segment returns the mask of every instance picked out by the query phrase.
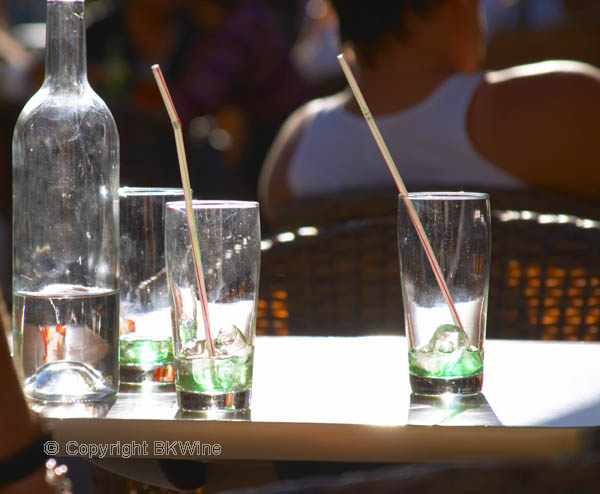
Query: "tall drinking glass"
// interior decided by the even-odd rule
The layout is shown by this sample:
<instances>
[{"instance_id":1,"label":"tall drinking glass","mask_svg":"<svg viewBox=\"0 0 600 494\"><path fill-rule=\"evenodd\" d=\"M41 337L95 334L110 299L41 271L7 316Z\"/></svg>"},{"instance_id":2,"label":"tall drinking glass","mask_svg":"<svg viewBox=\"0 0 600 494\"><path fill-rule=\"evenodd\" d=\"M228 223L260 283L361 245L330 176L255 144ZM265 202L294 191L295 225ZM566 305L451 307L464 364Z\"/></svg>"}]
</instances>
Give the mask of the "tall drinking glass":
<instances>
[{"instance_id":1,"label":"tall drinking glass","mask_svg":"<svg viewBox=\"0 0 600 494\"><path fill-rule=\"evenodd\" d=\"M460 326L454 319L435 277L425 250L410 217L404 196L399 197L398 228L398 243L402 292L409 352L408 358L411 387L414 393L432 395L447 393L472 394L481 391L483 379L483 365L490 262L490 212L488 195L479 193L429 192L425 193L412 193L407 196L414 206L437 260L458 314Z\"/></svg>"},{"instance_id":2,"label":"tall drinking glass","mask_svg":"<svg viewBox=\"0 0 600 494\"><path fill-rule=\"evenodd\" d=\"M144 385L144 389L174 385L174 377L171 324L164 250L164 221L166 202L183 199L183 190L174 188L122 187L119 192L120 198L120 346L120 384L137 386Z\"/></svg>"},{"instance_id":3,"label":"tall drinking glass","mask_svg":"<svg viewBox=\"0 0 600 494\"><path fill-rule=\"evenodd\" d=\"M167 204L166 216L166 261L173 326L173 340L176 371L176 387L179 406L186 411L246 411L250 405L260 261L260 228L258 203L239 201L193 201L193 211L197 225L202 267L206 290L210 332L205 328L184 201Z\"/></svg>"}]
</instances>

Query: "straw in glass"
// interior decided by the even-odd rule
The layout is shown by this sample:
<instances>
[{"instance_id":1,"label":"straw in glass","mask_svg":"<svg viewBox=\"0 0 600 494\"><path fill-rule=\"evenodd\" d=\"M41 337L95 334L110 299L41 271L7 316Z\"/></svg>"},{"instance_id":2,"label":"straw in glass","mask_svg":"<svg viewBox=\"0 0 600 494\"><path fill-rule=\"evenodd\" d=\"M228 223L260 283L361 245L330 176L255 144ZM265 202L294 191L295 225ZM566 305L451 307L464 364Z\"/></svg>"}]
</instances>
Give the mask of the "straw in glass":
<instances>
[{"instance_id":1,"label":"straw in glass","mask_svg":"<svg viewBox=\"0 0 600 494\"><path fill-rule=\"evenodd\" d=\"M412 222L415 227L440 289L451 313L455 325L463 329L458 313L452 299L448 288L442 274L441 269L432 248L421 222L412 202L408 197L408 192L401 177L382 136L378 128L355 78L342 52L337 57L354 95L368 125L379 148L406 206Z\"/></svg>"},{"instance_id":2,"label":"straw in glass","mask_svg":"<svg viewBox=\"0 0 600 494\"><path fill-rule=\"evenodd\" d=\"M173 127L181 177L184 194L186 214L192 249L194 262L195 272L198 286L201 308L206 336L210 356L214 356L215 352L210 327L206 290L203 272L195 218L192 205L192 194L189 176L181 123L159 65L155 64L151 68Z\"/></svg>"}]
</instances>

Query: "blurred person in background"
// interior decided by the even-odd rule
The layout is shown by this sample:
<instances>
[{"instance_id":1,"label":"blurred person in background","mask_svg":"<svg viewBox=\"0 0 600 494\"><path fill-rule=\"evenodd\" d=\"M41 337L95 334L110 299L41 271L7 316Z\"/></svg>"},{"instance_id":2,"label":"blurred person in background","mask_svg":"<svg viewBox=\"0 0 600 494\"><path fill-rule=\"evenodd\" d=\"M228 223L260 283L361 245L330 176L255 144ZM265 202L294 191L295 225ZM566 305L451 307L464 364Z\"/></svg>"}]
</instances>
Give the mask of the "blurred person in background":
<instances>
[{"instance_id":1,"label":"blurred person in background","mask_svg":"<svg viewBox=\"0 0 600 494\"><path fill-rule=\"evenodd\" d=\"M308 0L304 6L303 11L301 30L292 50L292 60L305 81L309 84L310 96L317 97L341 90L344 86L344 77L336 58L341 49L339 39L337 18L329 0Z\"/></svg>"},{"instance_id":2,"label":"blurred person in background","mask_svg":"<svg viewBox=\"0 0 600 494\"><path fill-rule=\"evenodd\" d=\"M341 39L354 49L359 84L405 181L409 187L421 184L448 187L480 186L517 188L534 187L600 197L600 139L600 72L592 66L574 62L550 62L510 68L502 71L483 73L485 34L482 6L479 0L452 0L388 1L332 0L339 18ZM268 155L261 179L259 195L266 215L272 218L283 205L295 198L333 193L360 188L393 185L392 180L351 92L346 90L333 96L312 101L294 113L283 127Z\"/></svg>"},{"instance_id":3,"label":"blurred person in background","mask_svg":"<svg viewBox=\"0 0 600 494\"><path fill-rule=\"evenodd\" d=\"M160 0L123 0L103 19L94 23L88 30L88 55L91 81L114 111L122 138L122 182L137 185L177 185L179 181L175 148L166 112L150 69L152 64L159 63L171 92L185 132L192 185L196 194L205 197L255 196L258 172L268 148L284 118L305 99L305 85L290 62L291 41L284 34L280 25L285 14L281 11L276 12L261 0L177 0L171 3Z\"/></svg>"},{"instance_id":4,"label":"blurred person in background","mask_svg":"<svg viewBox=\"0 0 600 494\"><path fill-rule=\"evenodd\" d=\"M114 4L105 2L101 15L96 14L87 30L87 49L89 77L93 86L105 97L115 104L128 103L142 111L153 112L160 111L162 103L150 67L156 63L160 64L165 77L170 81L179 78L183 67L192 50L192 43L197 27L194 21L181 6L182 1L146 0L124 0Z\"/></svg>"},{"instance_id":5,"label":"blurred person in background","mask_svg":"<svg viewBox=\"0 0 600 494\"><path fill-rule=\"evenodd\" d=\"M10 25L25 23L45 22L46 18L46 0L2 0Z\"/></svg>"},{"instance_id":6,"label":"blurred person in background","mask_svg":"<svg viewBox=\"0 0 600 494\"><path fill-rule=\"evenodd\" d=\"M0 0L0 100L4 105L7 100L11 101L25 96L24 92L31 89L27 81L29 70L33 61L33 57L30 51L16 38L12 32L12 22L10 14L7 9L6 1Z\"/></svg>"},{"instance_id":7,"label":"blurred person in background","mask_svg":"<svg viewBox=\"0 0 600 494\"><path fill-rule=\"evenodd\" d=\"M288 37L284 32L276 12L266 3L259 0L190 0L186 5L198 24L193 52L184 66L181 79L175 83L173 95L174 101L184 122L192 122L195 118L213 114L230 136L232 142L225 159L246 188L241 194L251 198L255 197L259 171L267 151L283 121L306 97L306 86L290 59L293 37Z\"/></svg>"},{"instance_id":8,"label":"blurred person in background","mask_svg":"<svg viewBox=\"0 0 600 494\"><path fill-rule=\"evenodd\" d=\"M329 0L308 0L305 4L301 31L292 51L292 57L298 69L310 86L312 96L316 97L335 92L342 89L345 78L335 57L341 50L337 18ZM600 7L600 0L543 0L482 0L487 26L486 37L489 44L499 33L502 46L506 39L526 35L535 40L541 32L562 28L567 24L573 28L581 29L579 25L573 26L574 17ZM522 44L518 55L513 52L512 56L528 57L530 61L545 58L555 47L545 47L545 56L541 58L539 53L527 53L532 48ZM594 46L599 56L598 44L589 39L589 46ZM499 62L493 58L490 63L494 66ZM516 60L506 65L508 66L518 64ZM493 43L492 48L493 53L498 51ZM575 50L580 50L582 46L576 46ZM506 58L510 57L511 53L506 53Z\"/></svg>"},{"instance_id":9,"label":"blurred person in background","mask_svg":"<svg viewBox=\"0 0 600 494\"><path fill-rule=\"evenodd\" d=\"M12 129L23 100L30 90L29 73L33 60L32 53L12 34L11 17L8 7L10 3L4 0L0 2L0 149L5 150L6 159L0 163L0 289L5 294L10 294L11 260L11 235L10 231L11 213L11 168L10 153L12 134Z\"/></svg>"},{"instance_id":10,"label":"blurred person in background","mask_svg":"<svg viewBox=\"0 0 600 494\"><path fill-rule=\"evenodd\" d=\"M85 11L92 14L87 31L88 74L91 85L107 103L115 118L120 136L121 152L121 184L132 186L179 186L176 151L171 127L151 70L153 64L158 63L170 85L181 77L182 68L192 49L192 43L197 27L193 19L182 8L179 1L149 0L125 0L113 3L101 0Z\"/></svg>"}]
</instances>

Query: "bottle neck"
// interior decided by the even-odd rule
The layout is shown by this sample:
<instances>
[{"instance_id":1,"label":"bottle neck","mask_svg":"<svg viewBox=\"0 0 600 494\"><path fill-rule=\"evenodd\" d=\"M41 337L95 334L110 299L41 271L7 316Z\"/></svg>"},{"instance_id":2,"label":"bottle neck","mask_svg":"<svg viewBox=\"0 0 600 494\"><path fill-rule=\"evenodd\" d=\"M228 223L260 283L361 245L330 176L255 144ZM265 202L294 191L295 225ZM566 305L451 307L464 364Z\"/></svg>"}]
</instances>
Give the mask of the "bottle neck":
<instances>
[{"instance_id":1,"label":"bottle neck","mask_svg":"<svg viewBox=\"0 0 600 494\"><path fill-rule=\"evenodd\" d=\"M73 90L82 89L87 83L86 44L86 32L84 18L84 2L80 0L47 0L46 49L45 84Z\"/></svg>"}]
</instances>

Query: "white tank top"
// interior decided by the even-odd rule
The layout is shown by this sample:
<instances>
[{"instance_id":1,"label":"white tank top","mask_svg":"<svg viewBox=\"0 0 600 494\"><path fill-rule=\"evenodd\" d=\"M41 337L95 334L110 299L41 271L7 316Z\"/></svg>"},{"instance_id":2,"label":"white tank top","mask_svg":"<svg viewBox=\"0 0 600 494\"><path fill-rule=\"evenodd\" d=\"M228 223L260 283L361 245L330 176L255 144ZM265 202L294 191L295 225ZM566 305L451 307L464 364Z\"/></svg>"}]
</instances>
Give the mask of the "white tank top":
<instances>
[{"instance_id":1,"label":"white tank top","mask_svg":"<svg viewBox=\"0 0 600 494\"><path fill-rule=\"evenodd\" d=\"M446 80L424 100L402 112L376 117L376 121L402 177L410 191L410 185L437 185L463 189L470 185L497 187L525 187L521 181L496 167L477 152L472 145L466 131L466 116L472 96L482 79L482 74L456 74ZM331 193L351 189L394 185L391 176L363 117L349 112L342 107L342 98L339 94L310 102L308 110L310 117L302 134L288 170L288 184L294 197Z\"/></svg>"}]
</instances>

